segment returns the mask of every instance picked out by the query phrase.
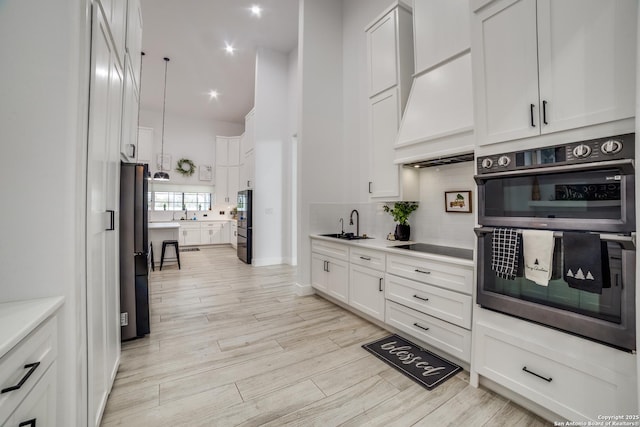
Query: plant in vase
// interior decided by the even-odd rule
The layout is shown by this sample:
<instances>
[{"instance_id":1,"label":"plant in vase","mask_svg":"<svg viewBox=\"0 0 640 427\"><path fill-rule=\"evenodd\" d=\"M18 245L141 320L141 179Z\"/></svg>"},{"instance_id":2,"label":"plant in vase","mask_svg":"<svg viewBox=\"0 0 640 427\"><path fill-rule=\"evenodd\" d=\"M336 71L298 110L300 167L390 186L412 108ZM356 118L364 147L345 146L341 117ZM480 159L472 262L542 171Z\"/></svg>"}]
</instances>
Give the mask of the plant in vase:
<instances>
[{"instance_id":1,"label":"plant in vase","mask_svg":"<svg viewBox=\"0 0 640 427\"><path fill-rule=\"evenodd\" d=\"M417 202L407 202L404 201L400 202L395 202L392 208L387 205L383 205L383 209L392 216L396 224L394 235L395 239L401 241L408 241L410 237L410 226L408 222L408 219L411 213L419 207Z\"/></svg>"}]
</instances>

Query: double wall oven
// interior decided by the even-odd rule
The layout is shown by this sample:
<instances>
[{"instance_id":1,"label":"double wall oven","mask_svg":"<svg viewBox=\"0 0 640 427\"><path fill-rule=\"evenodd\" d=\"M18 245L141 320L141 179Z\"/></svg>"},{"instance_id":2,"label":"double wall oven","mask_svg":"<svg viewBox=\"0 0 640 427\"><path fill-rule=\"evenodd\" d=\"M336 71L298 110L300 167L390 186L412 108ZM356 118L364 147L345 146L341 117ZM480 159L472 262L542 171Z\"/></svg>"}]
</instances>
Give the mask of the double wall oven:
<instances>
[{"instance_id":1,"label":"double wall oven","mask_svg":"<svg viewBox=\"0 0 640 427\"><path fill-rule=\"evenodd\" d=\"M612 137L477 158L478 210L478 264L477 301L482 307L525 319L629 351L635 350L635 185L634 156L635 134L626 134ZM519 233L526 229L552 230L554 234L553 273L546 287L518 275L513 279L502 278L492 270L493 234L496 228L509 228ZM598 234L602 247L601 262L606 284L599 293L570 286L563 278L563 261L567 255L562 235L571 232Z\"/></svg>"}]
</instances>

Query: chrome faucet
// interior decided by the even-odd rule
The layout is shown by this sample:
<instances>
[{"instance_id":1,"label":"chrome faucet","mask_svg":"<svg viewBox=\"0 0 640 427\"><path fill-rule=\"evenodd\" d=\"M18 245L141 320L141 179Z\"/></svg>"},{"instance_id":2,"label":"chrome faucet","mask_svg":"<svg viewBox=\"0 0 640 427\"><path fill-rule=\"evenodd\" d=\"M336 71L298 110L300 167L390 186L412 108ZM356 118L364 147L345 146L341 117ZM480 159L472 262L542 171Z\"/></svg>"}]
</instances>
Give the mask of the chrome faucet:
<instances>
[{"instance_id":1,"label":"chrome faucet","mask_svg":"<svg viewBox=\"0 0 640 427\"><path fill-rule=\"evenodd\" d=\"M184 219L187 220L188 220L188 211L189 210L185 209L185 215Z\"/></svg>"},{"instance_id":2,"label":"chrome faucet","mask_svg":"<svg viewBox=\"0 0 640 427\"><path fill-rule=\"evenodd\" d=\"M351 211L350 218L350 225L352 225L354 224L353 219L353 215L355 212L356 216L356 236L359 236L359 212L355 209Z\"/></svg>"},{"instance_id":3,"label":"chrome faucet","mask_svg":"<svg viewBox=\"0 0 640 427\"><path fill-rule=\"evenodd\" d=\"M340 235L344 235L344 220L345 219L341 218L340 217L339 222L341 225L341 230Z\"/></svg>"}]
</instances>

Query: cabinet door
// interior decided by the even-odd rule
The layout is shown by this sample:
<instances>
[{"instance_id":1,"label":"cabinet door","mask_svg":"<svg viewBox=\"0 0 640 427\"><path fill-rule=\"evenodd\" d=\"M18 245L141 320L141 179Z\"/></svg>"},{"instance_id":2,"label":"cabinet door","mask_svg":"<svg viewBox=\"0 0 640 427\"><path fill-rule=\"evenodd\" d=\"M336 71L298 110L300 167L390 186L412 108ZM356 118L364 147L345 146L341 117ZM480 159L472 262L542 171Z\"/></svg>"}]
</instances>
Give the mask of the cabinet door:
<instances>
[{"instance_id":1,"label":"cabinet door","mask_svg":"<svg viewBox=\"0 0 640 427\"><path fill-rule=\"evenodd\" d=\"M200 228L186 228L183 230L184 236L184 245L196 245L201 244L201 232Z\"/></svg>"},{"instance_id":2,"label":"cabinet door","mask_svg":"<svg viewBox=\"0 0 640 427\"><path fill-rule=\"evenodd\" d=\"M349 275L348 262L332 258L327 258L327 286L329 295L343 302L348 303Z\"/></svg>"},{"instance_id":3,"label":"cabinet door","mask_svg":"<svg viewBox=\"0 0 640 427\"><path fill-rule=\"evenodd\" d=\"M138 157L138 123L139 101L138 91L134 79L133 71L131 61L131 59L127 53L125 60L124 91L122 113L122 125L121 154L126 162L136 162Z\"/></svg>"},{"instance_id":4,"label":"cabinet door","mask_svg":"<svg viewBox=\"0 0 640 427\"><path fill-rule=\"evenodd\" d=\"M369 95L373 96L397 84L398 82L396 39L397 35L397 10L396 8L367 30L367 43L370 75L369 76Z\"/></svg>"},{"instance_id":5,"label":"cabinet door","mask_svg":"<svg viewBox=\"0 0 640 427\"><path fill-rule=\"evenodd\" d=\"M128 0L128 10L127 25L126 44L127 52L131 59L132 68L134 81L137 89L140 90L140 81L142 53L142 28L143 24L142 19L142 13L140 0Z\"/></svg>"},{"instance_id":6,"label":"cabinet door","mask_svg":"<svg viewBox=\"0 0 640 427\"><path fill-rule=\"evenodd\" d=\"M538 135L540 131L538 100L537 33L536 22L536 0L508 0L495 3L474 16L472 28L473 35L472 56L473 62L477 142L481 145Z\"/></svg>"},{"instance_id":7,"label":"cabinet door","mask_svg":"<svg viewBox=\"0 0 640 427\"><path fill-rule=\"evenodd\" d=\"M228 166L228 171L227 196L228 198L227 203L231 203L235 204L237 200L237 195L239 188L239 174L240 166Z\"/></svg>"},{"instance_id":8,"label":"cabinet door","mask_svg":"<svg viewBox=\"0 0 640 427\"><path fill-rule=\"evenodd\" d=\"M350 265L349 290L349 305L379 320L384 321L384 309L385 305L384 288L384 273L368 268L355 265Z\"/></svg>"},{"instance_id":9,"label":"cabinet door","mask_svg":"<svg viewBox=\"0 0 640 427\"><path fill-rule=\"evenodd\" d=\"M547 133L586 126L635 116L636 30L637 0L566 0L560 1L538 0L538 42L540 86L540 101L545 114L541 132Z\"/></svg>"},{"instance_id":10,"label":"cabinet door","mask_svg":"<svg viewBox=\"0 0 640 427\"><path fill-rule=\"evenodd\" d=\"M124 59L125 47L127 16L127 0L99 0L106 18L106 23L109 28L113 38L113 43L115 47L115 52L122 64Z\"/></svg>"},{"instance_id":11,"label":"cabinet door","mask_svg":"<svg viewBox=\"0 0 640 427\"><path fill-rule=\"evenodd\" d=\"M250 151L249 153L245 154L244 161L242 166L241 177L239 184L239 189L254 189L255 161L255 156L254 151Z\"/></svg>"},{"instance_id":12,"label":"cabinet door","mask_svg":"<svg viewBox=\"0 0 640 427\"><path fill-rule=\"evenodd\" d=\"M138 152L137 161L140 163L151 164L153 156L154 131L152 128L138 127Z\"/></svg>"},{"instance_id":13,"label":"cabinet door","mask_svg":"<svg viewBox=\"0 0 640 427\"><path fill-rule=\"evenodd\" d=\"M327 268L327 258L323 256L318 254L312 253L311 268L311 283L313 287L325 292L328 293L328 289L327 274L326 270Z\"/></svg>"},{"instance_id":14,"label":"cabinet door","mask_svg":"<svg viewBox=\"0 0 640 427\"><path fill-rule=\"evenodd\" d=\"M212 242L213 230L209 227L204 227L204 225L200 231L200 240L201 244L211 244Z\"/></svg>"},{"instance_id":15,"label":"cabinet door","mask_svg":"<svg viewBox=\"0 0 640 427\"><path fill-rule=\"evenodd\" d=\"M393 88L371 99L370 112L371 165L371 177L370 192L371 197L399 197L399 166L393 163L395 156L394 147L397 135L399 122L399 106L397 88Z\"/></svg>"},{"instance_id":16,"label":"cabinet door","mask_svg":"<svg viewBox=\"0 0 640 427\"><path fill-rule=\"evenodd\" d=\"M228 166L236 166L240 164L240 137L234 137L228 139Z\"/></svg>"},{"instance_id":17,"label":"cabinet door","mask_svg":"<svg viewBox=\"0 0 640 427\"><path fill-rule=\"evenodd\" d=\"M216 140L215 156L216 156L215 160L216 166L228 166L228 138L224 137L217 137Z\"/></svg>"},{"instance_id":18,"label":"cabinet door","mask_svg":"<svg viewBox=\"0 0 640 427\"><path fill-rule=\"evenodd\" d=\"M218 204L229 203L229 196L227 192L228 188L228 167L224 166L217 165L215 173L215 203Z\"/></svg>"}]
</instances>

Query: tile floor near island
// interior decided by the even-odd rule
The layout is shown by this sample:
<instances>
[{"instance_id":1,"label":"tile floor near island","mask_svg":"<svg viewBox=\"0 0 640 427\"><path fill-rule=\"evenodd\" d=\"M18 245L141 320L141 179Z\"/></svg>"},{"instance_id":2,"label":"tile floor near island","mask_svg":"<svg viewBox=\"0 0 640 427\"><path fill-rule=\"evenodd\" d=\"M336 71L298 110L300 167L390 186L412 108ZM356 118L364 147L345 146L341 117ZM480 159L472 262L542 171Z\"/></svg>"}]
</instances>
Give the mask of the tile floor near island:
<instances>
[{"instance_id":1,"label":"tile floor near island","mask_svg":"<svg viewBox=\"0 0 640 427\"><path fill-rule=\"evenodd\" d=\"M294 292L295 266L251 267L240 262L229 246L202 247L199 252L181 252L182 270L173 264L151 274L151 335L145 338L123 343L120 368L104 414L102 426L282 426L286 425L305 426L542 426L550 424L494 393L469 386L467 372L462 372L429 392L361 348L363 344L385 336L388 332L317 296L298 297Z\"/></svg>"}]
</instances>

